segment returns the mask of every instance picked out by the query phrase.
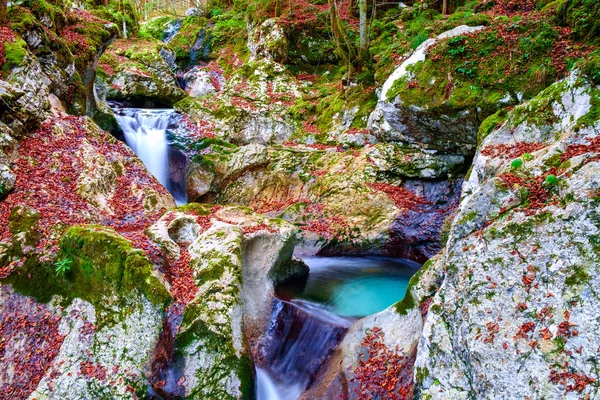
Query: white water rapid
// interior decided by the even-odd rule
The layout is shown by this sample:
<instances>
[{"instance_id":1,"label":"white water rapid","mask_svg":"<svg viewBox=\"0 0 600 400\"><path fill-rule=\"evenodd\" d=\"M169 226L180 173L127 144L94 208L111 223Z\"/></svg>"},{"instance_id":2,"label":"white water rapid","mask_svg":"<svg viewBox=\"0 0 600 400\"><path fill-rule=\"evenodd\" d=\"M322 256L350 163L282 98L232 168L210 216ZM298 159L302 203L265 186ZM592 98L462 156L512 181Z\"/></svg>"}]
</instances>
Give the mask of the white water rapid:
<instances>
[{"instance_id":1,"label":"white water rapid","mask_svg":"<svg viewBox=\"0 0 600 400\"><path fill-rule=\"evenodd\" d=\"M146 167L161 184L170 190L172 185L170 184L169 171L169 145L166 132L174 113L174 109L149 109L127 108L119 108L115 110L115 116L123 132L126 144L140 157ZM185 204L187 200L179 194L172 192L178 205Z\"/></svg>"}]
</instances>

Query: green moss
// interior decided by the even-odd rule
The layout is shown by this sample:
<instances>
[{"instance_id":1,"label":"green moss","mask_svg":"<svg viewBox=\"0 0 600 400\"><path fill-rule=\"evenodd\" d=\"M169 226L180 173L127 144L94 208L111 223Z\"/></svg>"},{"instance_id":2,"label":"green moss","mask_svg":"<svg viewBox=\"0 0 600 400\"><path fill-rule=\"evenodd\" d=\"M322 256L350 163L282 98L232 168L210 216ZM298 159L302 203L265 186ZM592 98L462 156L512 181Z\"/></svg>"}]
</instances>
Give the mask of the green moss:
<instances>
[{"instance_id":1,"label":"green moss","mask_svg":"<svg viewBox=\"0 0 600 400\"><path fill-rule=\"evenodd\" d=\"M203 138L195 142L193 146L195 150L199 152L209 147L217 148L216 150L234 149L238 149L238 146L217 138Z\"/></svg>"},{"instance_id":2,"label":"green moss","mask_svg":"<svg viewBox=\"0 0 600 400\"><path fill-rule=\"evenodd\" d=\"M21 39L16 39L15 41L11 42L4 43L5 57L6 61L4 65L3 64L3 69L10 69L21 64L21 63L27 55L27 45L25 41Z\"/></svg>"},{"instance_id":3,"label":"green moss","mask_svg":"<svg viewBox=\"0 0 600 400\"><path fill-rule=\"evenodd\" d=\"M410 310L414 309L417 305L412 294L410 290L407 289L407 291L403 299L395 304L394 306L397 313L401 315L406 315Z\"/></svg>"},{"instance_id":4,"label":"green moss","mask_svg":"<svg viewBox=\"0 0 600 400\"><path fill-rule=\"evenodd\" d=\"M210 33L206 31L206 27L208 22L207 18L196 16L188 16L183 19L180 30L169 43L170 47L174 50L178 63L183 66L187 66L188 62L189 62L190 52L202 30L205 29L205 30L207 39Z\"/></svg>"},{"instance_id":5,"label":"green moss","mask_svg":"<svg viewBox=\"0 0 600 400\"><path fill-rule=\"evenodd\" d=\"M459 225L463 225L476 219L479 214L475 211L470 211L470 212L464 215L458 223Z\"/></svg>"},{"instance_id":6,"label":"green moss","mask_svg":"<svg viewBox=\"0 0 600 400\"><path fill-rule=\"evenodd\" d=\"M160 16L153 18L140 25L138 36L146 38L152 38L156 39L161 40L163 39L165 30L168 24L175 21L175 17L171 16Z\"/></svg>"},{"instance_id":7,"label":"green moss","mask_svg":"<svg viewBox=\"0 0 600 400\"><path fill-rule=\"evenodd\" d=\"M536 223L535 219L529 219L521 223L513 222L508 223L504 229L500 232L504 235L510 235L515 238L515 245L521 242L526 240L533 235Z\"/></svg>"},{"instance_id":8,"label":"green moss","mask_svg":"<svg viewBox=\"0 0 600 400\"><path fill-rule=\"evenodd\" d=\"M216 280L220 279L223 275L227 266L231 266L231 260L229 255L223 255L215 259L211 259L207 266L205 266L195 279L198 286L212 280Z\"/></svg>"},{"instance_id":9,"label":"green moss","mask_svg":"<svg viewBox=\"0 0 600 400\"><path fill-rule=\"evenodd\" d=\"M576 129L580 127L593 126L600 121L600 91L596 86L589 91L590 99L590 110L584 115L577 120Z\"/></svg>"},{"instance_id":10,"label":"green moss","mask_svg":"<svg viewBox=\"0 0 600 400\"><path fill-rule=\"evenodd\" d=\"M473 115L477 109L478 119L487 117L510 105L519 103L521 98L528 99L532 98L559 78L558 72L552 65L553 49L559 40L558 29L547 22L539 23L524 18L510 22L507 29L519 39L519 44L515 46L504 41L494 29L480 31L472 35L455 37L447 40L438 41L431 49L425 61L417 63L409 67L410 74L395 82L388 94L390 99L398 97L407 106L425 107L434 115L447 115L453 117L468 109ZM498 114L484 126L480 134L481 140L503 120L504 114ZM499 55L512 53L512 59ZM452 77L452 82L448 81L449 72Z\"/></svg>"},{"instance_id":11,"label":"green moss","mask_svg":"<svg viewBox=\"0 0 600 400\"><path fill-rule=\"evenodd\" d=\"M138 31L139 27L137 8L132 0L104 0L100 2L97 0L87 0L87 2L90 12L96 16L114 23L119 29L120 36L123 36L122 28L123 20L125 20L127 31L130 36L134 34Z\"/></svg>"},{"instance_id":12,"label":"green moss","mask_svg":"<svg viewBox=\"0 0 600 400\"><path fill-rule=\"evenodd\" d=\"M573 31L573 35L580 40L587 40L592 43L598 43L600 36L600 9L596 0L565 0L560 3L556 10L556 20L563 25L571 27Z\"/></svg>"},{"instance_id":13,"label":"green moss","mask_svg":"<svg viewBox=\"0 0 600 400\"><path fill-rule=\"evenodd\" d=\"M420 269L411 277L407 286L406 293L403 299L394 305L396 311L401 315L405 315L411 310L420 305L416 303L415 299L412 293L412 288L416 287L419 283L423 275L434 265L434 261L430 259L422 265Z\"/></svg>"},{"instance_id":14,"label":"green moss","mask_svg":"<svg viewBox=\"0 0 600 400\"><path fill-rule=\"evenodd\" d=\"M67 230L60 241L59 259L68 260L71 268L62 275L56 276L54 264L40 262L34 258L29 258L21 273L12 275L6 280L18 291L36 298L41 302L47 302L55 295L61 296L68 302L75 298L80 298L88 301L99 308L105 307L116 295L119 301L125 301L135 295L135 291L142 294L152 303L163 308L171 302L171 296L158 278L153 275L154 266L141 250L134 249L130 242L120 236L113 230L103 227L90 225L72 227Z\"/></svg>"},{"instance_id":15,"label":"green moss","mask_svg":"<svg viewBox=\"0 0 600 400\"><path fill-rule=\"evenodd\" d=\"M430 375L429 371L427 367L417 367L415 376L417 384L418 383L423 383Z\"/></svg>"},{"instance_id":16,"label":"green moss","mask_svg":"<svg viewBox=\"0 0 600 400\"><path fill-rule=\"evenodd\" d=\"M565 347L566 341L564 337L560 336L556 336L552 341L554 344L557 352L563 352Z\"/></svg>"},{"instance_id":17,"label":"green moss","mask_svg":"<svg viewBox=\"0 0 600 400\"><path fill-rule=\"evenodd\" d=\"M586 283L590 281L591 277L586 268L581 266L573 266L571 272L565 279L565 284L569 286L578 286Z\"/></svg>"},{"instance_id":18,"label":"green moss","mask_svg":"<svg viewBox=\"0 0 600 400\"><path fill-rule=\"evenodd\" d=\"M39 211L23 206L17 206L11 210L10 215L8 220L10 232L15 236L21 233L27 233L31 232L36 224L40 218Z\"/></svg>"},{"instance_id":19,"label":"green moss","mask_svg":"<svg viewBox=\"0 0 600 400\"><path fill-rule=\"evenodd\" d=\"M97 112L93 117L94 122L102 129L116 135L123 132L115 117L113 113L105 112Z\"/></svg>"},{"instance_id":20,"label":"green moss","mask_svg":"<svg viewBox=\"0 0 600 400\"><path fill-rule=\"evenodd\" d=\"M185 213L189 212L193 212L194 214L201 215L210 215L212 211L210 210L217 205L211 204L189 203L178 207L174 210L180 211Z\"/></svg>"},{"instance_id":21,"label":"green moss","mask_svg":"<svg viewBox=\"0 0 600 400\"><path fill-rule=\"evenodd\" d=\"M224 383L233 372L240 380L240 388L243 398L254 399L254 390L253 369L251 361L246 354L238 355L233 345L230 323L222 324L213 322L213 314L220 311L210 308L207 302L222 290L215 286L210 288L203 294L203 298L198 299L189 304L184 311L183 318L174 343L177 358L181 358L185 355L196 357L199 350L214 361L197 371L197 376L199 383L196 390L190 394L190 398L218 398L229 399L233 398L225 391Z\"/></svg>"},{"instance_id":22,"label":"green moss","mask_svg":"<svg viewBox=\"0 0 600 400\"><path fill-rule=\"evenodd\" d=\"M507 120L507 113L505 109L501 109L496 112L485 119L480 126L478 133L477 138L478 145L480 145L486 137Z\"/></svg>"}]
</instances>

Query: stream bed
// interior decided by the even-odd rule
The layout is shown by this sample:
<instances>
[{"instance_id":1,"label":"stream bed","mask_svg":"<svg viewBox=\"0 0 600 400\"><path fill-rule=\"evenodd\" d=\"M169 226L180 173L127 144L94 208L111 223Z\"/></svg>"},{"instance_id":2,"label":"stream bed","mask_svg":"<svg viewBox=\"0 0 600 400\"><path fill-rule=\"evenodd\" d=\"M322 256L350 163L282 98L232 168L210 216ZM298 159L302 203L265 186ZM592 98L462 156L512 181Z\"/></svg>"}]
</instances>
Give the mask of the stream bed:
<instances>
[{"instance_id":1,"label":"stream bed","mask_svg":"<svg viewBox=\"0 0 600 400\"><path fill-rule=\"evenodd\" d=\"M385 257L307 257L303 259L310 269L308 280L288 283L277 288L277 296L271 306L271 316L259 358L256 362L256 391L258 400L297 400L305 389L309 387L318 371L341 342L352 323L358 319L384 310L404 297L410 278L421 266L409 260ZM185 187L173 179L174 161L171 156L167 132L170 126L177 127L173 120L175 112L171 109L114 108L115 114L124 135L125 142L141 159L149 170L173 195L178 205L186 202ZM179 398L178 390L173 389L166 395L157 393L157 398ZM172 383L176 378L158 377ZM169 338L175 326L166 331ZM161 369L171 371L170 367Z\"/></svg>"}]
</instances>

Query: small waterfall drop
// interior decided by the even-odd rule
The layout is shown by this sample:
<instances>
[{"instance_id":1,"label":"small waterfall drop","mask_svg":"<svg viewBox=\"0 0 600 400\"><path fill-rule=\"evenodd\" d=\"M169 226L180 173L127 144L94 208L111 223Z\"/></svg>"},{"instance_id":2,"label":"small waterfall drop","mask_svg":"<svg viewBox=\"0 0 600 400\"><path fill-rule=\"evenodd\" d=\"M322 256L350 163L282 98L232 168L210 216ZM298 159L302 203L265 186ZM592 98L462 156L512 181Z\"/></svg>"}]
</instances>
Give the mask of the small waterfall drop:
<instances>
[{"instance_id":1,"label":"small waterfall drop","mask_svg":"<svg viewBox=\"0 0 600 400\"><path fill-rule=\"evenodd\" d=\"M187 200L179 194L173 192L169 174L169 143L167 139L167 129L175 112L173 109L150 109L120 108L115 110L115 116L124 134L126 144L135 152L155 178L174 195L177 204L184 204Z\"/></svg>"},{"instance_id":2,"label":"small waterfall drop","mask_svg":"<svg viewBox=\"0 0 600 400\"><path fill-rule=\"evenodd\" d=\"M283 301L277 299L273 301L271 320L265 336L269 337L268 344L263 350L265 368L257 368L257 400L297 400L301 394L310 383L318 369L335 348L346 332L352 321L338 316L320 304L301 300Z\"/></svg>"},{"instance_id":3,"label":"small waterfall drop","mask_svg":"<svg viewBox=\"0 0 600 400\"><path fill-rule=\"evenodd\" d=\"M307 388L311 387L322 366L327 362L345 335L351 324L359 318L381 311L404 297L409 280L421 265L407 260L372 256L368 257L307 257L303 259L310 268L308 279L304 282L288 282L277 287L278 298L274 299L271 305L270 321L264 334L256 371L256 388L257 400L297 400Z\"/></svg>"},{"instance_id":4,"label":"small waterfall drop","mask_svg":"<svg viewBox=\"0 0 600 400\"><path fill-rule=\"evenodd\" d=\"M183 21L181 19L177 19L168 24L165 29L163 33L163 36L162 41L166 43L169 43L179 32L181 28L182 24Z\"/></svg>"},{"instance_id":5,"label":"small waterfall drop","mask_svg":"<svg viewBox=\"0 0 600 400\"><path fill-rule=\"evenodd\" d=\"M282 389L278 387L267 371L261 368L256 368L256 382L257 400L283 400L283 397L281 393Z\"/></svg>"}]
</instances>

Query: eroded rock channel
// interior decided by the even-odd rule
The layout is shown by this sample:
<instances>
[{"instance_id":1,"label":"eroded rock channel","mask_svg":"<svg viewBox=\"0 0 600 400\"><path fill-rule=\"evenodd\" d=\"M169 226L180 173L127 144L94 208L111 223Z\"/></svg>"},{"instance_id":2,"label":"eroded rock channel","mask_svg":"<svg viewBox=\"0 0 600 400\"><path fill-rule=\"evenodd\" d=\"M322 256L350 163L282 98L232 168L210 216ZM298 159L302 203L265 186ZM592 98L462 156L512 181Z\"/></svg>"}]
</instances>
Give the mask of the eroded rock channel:
<instances>
[{"instance_id":1,"label":"eroded rock channel","mask_svg":"<svg viewBox=\"0 0 600 400\"><path fill-rule=\"evenodd\" d=\"M0 399L240 399L244 400L481 399L594 399L599 397L600 300L597 292L600 261L600 9L596 1L572 0L293 1L223 0L154 2L131 0L0 0Z\"/></svg>"}]
</instances>

